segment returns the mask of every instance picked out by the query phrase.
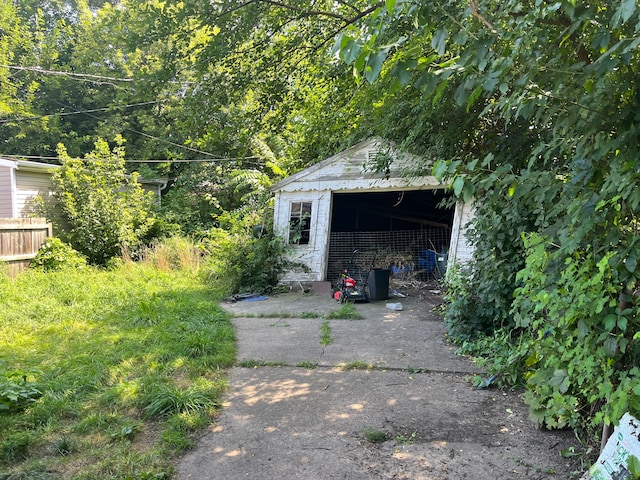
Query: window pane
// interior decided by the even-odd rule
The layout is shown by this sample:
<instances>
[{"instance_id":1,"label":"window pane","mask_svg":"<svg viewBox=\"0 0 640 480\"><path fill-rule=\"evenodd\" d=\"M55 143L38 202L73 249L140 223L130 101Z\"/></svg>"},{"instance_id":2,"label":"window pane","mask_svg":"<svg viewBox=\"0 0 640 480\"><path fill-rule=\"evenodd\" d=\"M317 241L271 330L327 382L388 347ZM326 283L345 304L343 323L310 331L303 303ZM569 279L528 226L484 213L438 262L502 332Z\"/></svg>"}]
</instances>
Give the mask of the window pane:
<instances>
[{"instance_id":1,"label":"window pane","mask_svg":"<svg viewBox=\"0 0 640 480\"><path fill-rule=\"evenodd\" d=\"M291 202L291 212L289 226L289 243L298 244L310 244L311 209L312 207L312 202Z\"/></svg>"}]
</instances>

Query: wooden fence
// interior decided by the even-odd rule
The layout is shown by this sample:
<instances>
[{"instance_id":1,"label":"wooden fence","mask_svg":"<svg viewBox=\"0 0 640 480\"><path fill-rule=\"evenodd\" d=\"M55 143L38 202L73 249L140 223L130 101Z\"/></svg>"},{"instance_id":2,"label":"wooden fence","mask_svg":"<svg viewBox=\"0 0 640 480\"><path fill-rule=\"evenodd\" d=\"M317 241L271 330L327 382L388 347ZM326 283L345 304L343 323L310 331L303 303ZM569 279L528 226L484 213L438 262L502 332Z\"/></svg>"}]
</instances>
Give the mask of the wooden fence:
<instances>
[{"instance_id":1,"label":"wooden fence","mask_svg":"<svg viewBox=\"0 0 640 480\"><path fill-rule=\"evenodd\" d=\"M5 262L8 267L8 272L10 276L14 276L20 271L28 267L30 262L36 255L40 247L46 238L52 236L52 225L48 223L45 218L0 218L0 262Z\"/></svg>"}]
</instances>

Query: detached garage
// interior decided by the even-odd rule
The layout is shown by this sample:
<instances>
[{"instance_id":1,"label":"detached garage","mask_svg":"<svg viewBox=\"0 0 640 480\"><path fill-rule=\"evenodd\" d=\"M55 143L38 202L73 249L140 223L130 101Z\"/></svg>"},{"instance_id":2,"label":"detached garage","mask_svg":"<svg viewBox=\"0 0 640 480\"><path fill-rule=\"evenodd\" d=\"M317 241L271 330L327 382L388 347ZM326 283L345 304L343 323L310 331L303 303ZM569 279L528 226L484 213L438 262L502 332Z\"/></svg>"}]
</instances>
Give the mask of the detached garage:
<instances>
[{"instance_id":1,"label":"detached garage","mask_svg":"<svg viewBox=\"0 0 640 480\"><path fill-rule=\"evenodd\" d=\"M365 167L381 153L388 154L380 140L374 139L363 142L279 182L273 188L275 196L274 229L291 244L290 260L306 266L286 273L282 281L336 281L345 265L351 258L363 269L371 266L389 268L395 274L441 275L444 267L437 268L436 260L446 259L448 266L468 260L472 252L464 234L464 226L471 217L471 205L458 202L454 208L443 208L439 204L451 194L431 176L409 178L402 174L409 170L411 159L392 154L391 166L385 174L371 172Z\"/></svg>"}]
</instances>

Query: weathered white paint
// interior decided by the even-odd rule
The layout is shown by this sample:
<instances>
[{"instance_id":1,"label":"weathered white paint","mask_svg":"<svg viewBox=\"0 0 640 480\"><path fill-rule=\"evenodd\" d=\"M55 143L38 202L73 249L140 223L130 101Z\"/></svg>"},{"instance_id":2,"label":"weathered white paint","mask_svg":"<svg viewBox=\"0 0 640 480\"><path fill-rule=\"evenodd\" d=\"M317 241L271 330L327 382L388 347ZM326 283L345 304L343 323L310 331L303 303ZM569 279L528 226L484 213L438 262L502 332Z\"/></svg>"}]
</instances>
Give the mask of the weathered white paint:
<instances>
[{"instance_id":1,"label":"weathered white paint","mask_svg":"<svg viewBox=\"0 0 640 480\"><path fill-rule=\"evenodd\" d=\"M290 260L307 266L312 272L305 272L300 269L295 269L286 273L284 281L312 281L320 279L324 274L328 251L328 237L331 208L331 191L314 191L312 192L283 192L276 196L274 205L275 215L274 223L279 234L285 239L289 239L289 224L292 202L312 202L311 215L311 227L309 243L305 245L291 245L288 254Z\"/></svg>"},{"instance_id":2,"label":"weathered white paint","mask_svg":"<svg viewBox=\"0 0 640 480\"><path fill-rule=\"evenodd\" d=\"M443 188L435 178L430 176L407 178L402 173L411 166L409 157L394 157L388 177L383 174L366 171L366 165L370 155L380 148L381 142L377 140L369 140L358 144L340 153L321 162L286 178L272 187L274 191L290 192L297 191L309 192L313 191L354 192L379 191L392 191Z\"/></svg>"},{"instance_id":3,"label":"weathered white paint","mask_svg":"<svg viewBox=\"0 0 640 480\"><path fill-rule=\"evenodd\" d=\"M290 245L289 260L307 265L309 273L297 268L284 274L282 282L308 281L323 281L326 273L332 204L332 193L415 190L444 188L433 176L408 178L404 174L411 164L411 158L394 156L388 179L383 175L366 171L365 167L370 155L380 148L381 140L375 139L360 143L338 154L282 180L271 189L275 192L274 217L274 226L278 234L287 240L289 232L290 210L292 202L312 202L312 209L310 241L308 245ZM471 250L464 234L464 226L471 217L472 211L471 206L460 203L455 208L454 221L458 226L454 244L454 237L450 245L449 264L464 261L470 258Z\"/></svg>"},{"instance_id":4,"label":"weathered white paint","mask_svg":"<svg viewBox=\"0 0 640 480\"><path fill-rule=\"evenodd\" d=\"M471 259L473 254L473 246L470 244L466 234L467 230L466 226L473 217L474 213L471 203L464 203L460 201L456 205L454 215L447 268L449 269L456 264L463 264Z\"/></svg>"}]
</instances>

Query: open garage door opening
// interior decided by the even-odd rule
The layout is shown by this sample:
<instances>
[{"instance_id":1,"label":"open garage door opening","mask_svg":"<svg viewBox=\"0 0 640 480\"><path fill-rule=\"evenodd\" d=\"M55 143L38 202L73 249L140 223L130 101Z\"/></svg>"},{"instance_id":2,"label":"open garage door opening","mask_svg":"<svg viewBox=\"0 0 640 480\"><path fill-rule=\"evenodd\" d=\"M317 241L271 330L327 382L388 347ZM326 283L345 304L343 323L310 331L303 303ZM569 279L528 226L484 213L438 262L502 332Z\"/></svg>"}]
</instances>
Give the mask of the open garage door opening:
<instances>
[{"instance_id":1,"label":"open garage door opening","mask_svg":"<svg viewBox=\"0 0 640 480\"><path fill-rule=\"evenodd\" d=\"M443 189L353 193L333 193L332 200L327 276L327 280L336 281L345 265L351 258L354 250L358 250L353 261L366 270L371 266L391 269L393 276L415 276L422 279L441 276L446 265L446 258L449 248L455 209L441 207L442 201L449 195Z\"/></svg>"}]
</instances>

